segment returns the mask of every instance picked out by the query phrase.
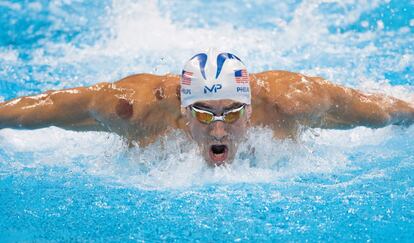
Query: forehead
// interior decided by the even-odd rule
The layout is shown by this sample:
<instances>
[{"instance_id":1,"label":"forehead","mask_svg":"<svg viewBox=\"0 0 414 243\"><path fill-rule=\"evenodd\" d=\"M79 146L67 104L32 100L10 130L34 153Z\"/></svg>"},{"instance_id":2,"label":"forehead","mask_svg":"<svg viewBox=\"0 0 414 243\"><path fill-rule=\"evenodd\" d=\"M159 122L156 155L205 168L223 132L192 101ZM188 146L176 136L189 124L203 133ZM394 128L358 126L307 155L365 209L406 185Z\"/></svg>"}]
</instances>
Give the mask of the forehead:
<instances>
[{"instance_id":1,"label":"forehead","mask_svg":"<svg viewBox=\"0 0 414 243\"><path fill-rule=\"evenodd\" d=\"M228 99L224 99L220 100L206 100L197 102L192 105L203 108L219 109L222 108L234 108L239 106L243 104L240 102Z\"/></svg>"}]
</instances>

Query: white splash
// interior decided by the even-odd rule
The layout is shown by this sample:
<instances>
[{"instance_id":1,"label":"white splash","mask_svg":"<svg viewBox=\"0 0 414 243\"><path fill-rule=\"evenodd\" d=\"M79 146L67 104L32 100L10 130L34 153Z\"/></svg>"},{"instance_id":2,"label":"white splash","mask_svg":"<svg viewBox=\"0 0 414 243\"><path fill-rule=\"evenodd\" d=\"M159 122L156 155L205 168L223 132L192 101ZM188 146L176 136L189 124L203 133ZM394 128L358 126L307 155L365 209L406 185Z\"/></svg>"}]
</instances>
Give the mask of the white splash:
<instances>
[{"instance_id":1,"label":"white splash","mask_svg":"<svg viewBox=\"0 0 414 243\"><path fill-rule=\"evenodd\" d=\"M352 136L348 137L349 132L327 131L319 131L319 135L315 137L315 132L306 132L301 140L297 142L274 140L269 129L257 128L249 130L248 140L240 146L237 159L232 164L225 167L209 168L199 154L198 148L182 134L177 132L162 138L155 143L145 148L128 148L118 136L112 134L92 132L71 132L56 128L49 128L33 131L17 131L9 129L0 130L0 145L10 156L9 166L18 171L27 167L32 168L48 166L55 166L68 168L75 173L80 173L101 177L111 182L144 189L182 188L207 184L238 183L277 183L282 181L291 180L298 176L313 173L332 173L351 169L346 153L359 146L382 143L389 137L390 129L371 130L367 133L361 133L362 128L351 132ZM13 160L13 154L24 153L29 155L27 160ZM251 146L255 148L254 156L247 154ZM344 147L343 143L353 144L349 147ZM367 139L369 132L371 136Z\"/></svg>"}]
</instances>

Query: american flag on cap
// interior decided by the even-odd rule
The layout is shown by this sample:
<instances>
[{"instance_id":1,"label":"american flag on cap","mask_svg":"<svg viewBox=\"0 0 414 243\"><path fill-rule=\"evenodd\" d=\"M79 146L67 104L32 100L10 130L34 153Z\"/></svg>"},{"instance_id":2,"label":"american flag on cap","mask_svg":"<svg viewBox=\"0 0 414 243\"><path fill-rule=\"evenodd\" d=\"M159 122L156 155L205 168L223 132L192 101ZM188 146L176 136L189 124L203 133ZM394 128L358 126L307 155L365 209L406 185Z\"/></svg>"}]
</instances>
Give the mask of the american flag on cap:
<instances>
[{"instance_id":1,"label":"american flag on cap","mask_svg":"<svg viewBox=\"0 0 414 243\"><path fill-rule=\"evenodd\" d=\"M184 70L182 71L181 84L186 85L191 85L191 77L194 75L192 74L194 73L190 72Z\"/></svg>"},{"instance_id":2,"label":"american flag on cap","mask_svg":"<svg viewBox=\"0 0 414 243\"><path fill-rule=\"evenodd\" d=\"M246 69L240 69L242 70L237 70L235 71L235 75L236 83L248 83L249 81L247 71Z\"/></svg>"}]
</instances>

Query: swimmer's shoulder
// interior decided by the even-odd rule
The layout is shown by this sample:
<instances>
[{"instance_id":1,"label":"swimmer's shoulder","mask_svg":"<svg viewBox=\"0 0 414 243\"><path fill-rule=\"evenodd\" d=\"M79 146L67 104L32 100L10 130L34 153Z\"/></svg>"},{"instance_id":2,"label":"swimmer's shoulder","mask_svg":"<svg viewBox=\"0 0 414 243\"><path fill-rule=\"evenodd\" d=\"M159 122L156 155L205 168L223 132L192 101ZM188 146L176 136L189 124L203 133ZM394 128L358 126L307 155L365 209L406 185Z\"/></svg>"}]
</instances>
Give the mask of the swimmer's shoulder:
<instances>
[{"instance_id":1,"label":"swimmer's shoulder","mask_svg":"<svg viewBox=\"0 0 414 243\"><path fill-rule=\"evenodd\" d=\"M250 74L250 78L253 84L254 83L258 83L262 82L272 84L289 84L287 85L297 82L301 82L305 76L305 78L314 79L318 77L311 77L300 73L282 70L271 70L269 71L265 71L263 72Z\"/></svg>"},{"instance_id":2,"label":"swimmer's shoulder","mask_svg":"<svg viewBox=\"0 0 414 243\"><path fill-rule=\"evenodd\" d=\"M251 85L252 89L252 102L257 104L258 109L269 110L276 110L280 113L293 117L312 112L315 108L315 104L324 104L329 101L329 97L326 91L329 87L328 82L321 78L304 75L300 73L285 71L268 71L256 74L252 74L252 81Z\"/></svg>"},{"instance_id":3,"label":"swimmer's shoulder","mask_svg":"<svg viewBox=\"0 0 414 243\"><path fill-rule=\"evenodd\" d=\"M153 74L144 73L140 73L138 74L130 75L115 82L116 85L123 86L127 86L136 87L137 85L141 86L143 85L154 86L167 85L165 84L178 85L179 83L179 76L174 74L157 75Z\"/></svg>"},{"instance_id":4,"label":"swimmer's shoulder","mask_svg":"<svg viewBox=\"0 0 414 243\"><path fill-rule=\"evenodd\" d=\"M270 94L273 96L279 96L285 94L288 89L295 83L301 80L302 75L298 73L280 70L273 70L269 71L265 71L263 72L250 74L250 80L253 96L260 96L264 95L266 96Z\"/></svg>"},{"instance_id":5,"label":"swimmer's shoulder","mask_svg":"<svg viewBox=\"0 0 414 243\"><path fill-rule=\"evenodd\" d=\"M320 77L309 76L300 73L281 70L270 70L272 71L267 71L256 73L250 75L251 84L253 91L260 93L286 94L287 91L300 91L298 90L309 91L310 86L319 86L322 84L327 82L326 80Z\"/></svg>"},{"instance_id":6,"label":"swimmer's shoulder","mask_svg":"<svg viewBox=\"0 0 414 243\"><path fill-rule=\"evenodd\" d=\"M128 107L132 104L138 107L142 107L142 104L146 104L145 106L155 105L161 101L166 100L172 100L175 102L169 102L175 105L177 98L176 94L177 87L179 84L179 77L176 75L160 75L148 74L142 73L144 74L137 74L129 76L115 82L104 82L98 83L88 88L89 90L93 91L94 99L93 104L104 107L111 107L114 105L120 105L124 108L132 108L136 111L136 107ZM127 116L121 115L122 118Z\"/></svg>"},{"instance_id":7,"label":"swimmer's shoulder","mask_svg":"<svg viewBox=\"0 0 414 243\"><path fill-rule=\"evenodd\" d=\"M177 94L179 89L179 82L180 78L178 75L172 74L159 75L144 73L139 74L135 74L122 79L114 83L115 86L126 91L132 91L135 95L133 99L139 99L149 101L158 101L165 100L169 98L173 99L174 101L178 98Z\"/></svg>"}]
</instances>

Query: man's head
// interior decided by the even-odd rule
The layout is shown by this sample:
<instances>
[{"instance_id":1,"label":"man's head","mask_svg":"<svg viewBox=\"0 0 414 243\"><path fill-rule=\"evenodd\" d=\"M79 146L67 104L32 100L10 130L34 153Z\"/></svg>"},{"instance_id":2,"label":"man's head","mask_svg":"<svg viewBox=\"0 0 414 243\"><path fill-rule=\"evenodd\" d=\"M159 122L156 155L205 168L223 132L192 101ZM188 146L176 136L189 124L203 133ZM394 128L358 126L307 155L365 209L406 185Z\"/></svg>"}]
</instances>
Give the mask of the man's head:
<instances>
[{"instance_id":1,"label":"man's head","mask_svg":"<svg viewBox=\"0 0 414 243\"><path fill-rule=\"evenodd\" d=\"M232 54L223 52L218 52L213 49L205 53L198 54L191 58L185 65L182 73L181 82L181 104L183 112L188 121L188 131L190 135L199 145L203 156L210 165L220 165L226 162L231 162L234 158L237 150L237 146L245 136L251 112L251 97L248 73L242 61L236 56Z\"/></svg>"}]
</instances>

